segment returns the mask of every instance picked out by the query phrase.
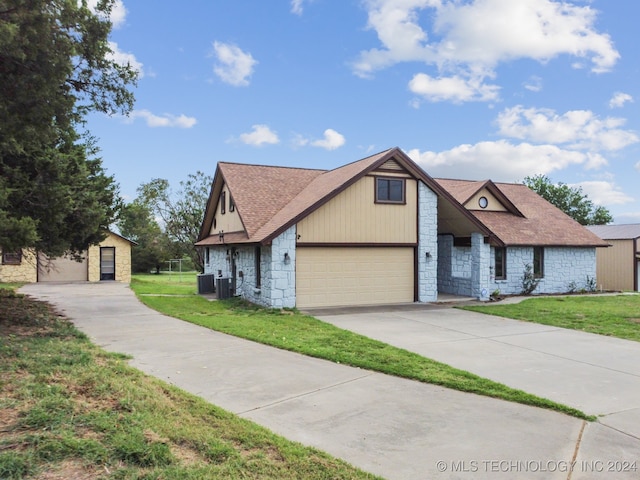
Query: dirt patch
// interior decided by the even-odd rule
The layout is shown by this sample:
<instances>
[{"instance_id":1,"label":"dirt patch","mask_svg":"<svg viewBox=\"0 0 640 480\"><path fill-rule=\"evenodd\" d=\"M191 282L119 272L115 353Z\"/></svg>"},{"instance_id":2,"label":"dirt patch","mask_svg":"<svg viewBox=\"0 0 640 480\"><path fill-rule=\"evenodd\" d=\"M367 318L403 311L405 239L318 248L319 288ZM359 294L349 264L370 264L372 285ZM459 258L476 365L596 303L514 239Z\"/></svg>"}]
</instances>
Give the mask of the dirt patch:
<instances>
[{"instance_id":1,"label":"dirt patch","mask_svg":"<svg viewBox=\"0 0 640 480\"><path fill-rule=\"evenodd\" d=\"M629 321L633 323L640 324L640 318L632 318L628 319Z\"/></svg>"},{"instance_id":2,"label":"dirt patch","mask_svg":"<svg viewBox=\"0 0 640 480\"><path fill-rule=\"evenodd\" d=\"M57 321L63 318L52 306L46 303L36 301L24 295L15 292L9 289L0 289L0 336L36 336L45 334L51 330Z\"/></svg>"},{"instance_id":3,"label":"dirt patch","mask_svg":"<svg viewBox=\"0 0 640 480\"><path fill-rule=\"evenodd\" d=\"M98 467L88 467L84 465L79 461L75 460L66 460L57 465L49 465L48 470L35 477L38 480L91 480L107 473L107 471Z\"/></svg>"}]
</instances>

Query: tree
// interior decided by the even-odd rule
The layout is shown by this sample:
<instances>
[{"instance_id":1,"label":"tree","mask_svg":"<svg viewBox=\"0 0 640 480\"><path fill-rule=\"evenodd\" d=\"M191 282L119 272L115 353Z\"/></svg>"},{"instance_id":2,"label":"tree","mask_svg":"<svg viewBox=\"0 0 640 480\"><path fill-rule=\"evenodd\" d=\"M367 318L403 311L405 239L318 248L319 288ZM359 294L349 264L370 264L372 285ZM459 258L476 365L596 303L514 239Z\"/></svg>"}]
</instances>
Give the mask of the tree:
<instances>
[{"instance_id":1,"label":"tree","mask_svg":"<svg viewBox=\"0 0 640 480\"><path fill-rule=\"evenodd\" d=\"M118 226L122 235L138 244L132 251L132 270L136 273L144 273L154 270L158 273L163 265L174 256L172 242L162 230L155 219L149 207L137 200L123 206L120 212Z\"/></svg>"},{"instance_id":2,"label":"tree","mask_svg":"<svg viewBox=\"0 0 640 480\"><path fill-rule=\"evenodd\" d=\"M201 250L194 248L203 219L206 205L213 178L199 171L194 174L189 174L186 181L180 181L180 189L176 194L172 193L169 183L166 179L154 179L147 183L143 184L137 189L139 202L149 206L153 212L161 218L165 231L170 238L177 243L181 251L186 253L192 260L194 265L199 271L203 271L204 261Z\"/></svg>"},{"instance_id":3,"label":"tree","mask_svg":"<svg viewBox=\"0 0 640 480\"><path fill-rule=\"evenodd\" d=\"M582 225L602 225L612 222L613 218L610 213L605 207L599 206L595 206L585 193L584 195L581 187L571 187L563 183L553 184L549 178L545 175L540 174L530 177L525 177L523 183L531 189L564 212Z\"/></svg>"},{"instance_id":4,"label":"tree","mask_svg":"<svg viewBox=\"0 0 640 480\"><path fill-rule=\"evenodd\" d=\"M135 84L137 73L128 65L120 65L114 60L107 40L111 29L109 14L115 0L100 0L92 12L85 1L67 0L0 0L0 233L0 247L9 250L32 247L52 256L83 251L91 244L98 243L115 217L120 200L114 178L105 174L94 140L87 132L79 133L86 114L91 111L128 114L133 105L133 96L127 86Z\"/></svg>"}]
</instances>

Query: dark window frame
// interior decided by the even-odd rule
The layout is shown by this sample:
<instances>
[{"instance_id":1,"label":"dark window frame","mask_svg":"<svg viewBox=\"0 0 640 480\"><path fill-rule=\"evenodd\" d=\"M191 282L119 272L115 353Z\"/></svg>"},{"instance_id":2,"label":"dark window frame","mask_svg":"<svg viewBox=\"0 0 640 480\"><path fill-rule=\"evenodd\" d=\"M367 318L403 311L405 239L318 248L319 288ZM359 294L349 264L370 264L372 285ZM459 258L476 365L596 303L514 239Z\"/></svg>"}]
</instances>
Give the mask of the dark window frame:
<instances>
[{"instance_id":1,"label":"dark window frame","mask_svg":"<svg viewBox=\"0 0 640 480\"><path fill-rule=\"evenodd\" d=\"M2 252L2 265L21 265L22 263L23 254L22 249L18 251L8 252Z\"/></svg>"},{"instance_id":2,"label":"dark window frame","mask_svg":"<svg viewBox=\"0 0 640 480\"><path fill-rule=\"evenodd\" d=\"M230 194L229 197L229 212L234 212L235 210L235 203L232 196Z\"/></svg>"},{"instance_id":3,"label":"dark window frame","mask_svg":"<svg viewBox=\"0 0 640 480\"><path fill-rule=\"evenodd\" d=\"M533 272L534 278L544 278L544 247L533 247Z\"/></svg>"},{"instance_id":4,"label":"dark window frame","mask_svg":"<svg viewBox=\"0 0 640 480\"><path fill-rule=\"evenodd\" d=\"M494 252L494 274L496 280L507 280L507 251L506 247L495 247Z\"/></svg>"},{"instance_id":5,"label":"dark window frame","mask_svg":"<svg viewBox=\"0 0 640 480\"><path fill-rule=\"evenodd\" d=\"M388 177L375 177L374 187L375 189L374 196L376 204L393 204L402 205L406 204L406 178ZM400 199L393 199L394 188L391 186L396 183L400 185Z\"/></svg>"},{"instance_id":6,"label":"dark window frame","mask_svg":"<svg viewBox=\"0 0 640 480\"><path fill-rule=\"evenodd\" d=\"M224 215L226 212L226 193L224 190L221 194L220 205L220 213Z\"/></svg>"}]
</instances>

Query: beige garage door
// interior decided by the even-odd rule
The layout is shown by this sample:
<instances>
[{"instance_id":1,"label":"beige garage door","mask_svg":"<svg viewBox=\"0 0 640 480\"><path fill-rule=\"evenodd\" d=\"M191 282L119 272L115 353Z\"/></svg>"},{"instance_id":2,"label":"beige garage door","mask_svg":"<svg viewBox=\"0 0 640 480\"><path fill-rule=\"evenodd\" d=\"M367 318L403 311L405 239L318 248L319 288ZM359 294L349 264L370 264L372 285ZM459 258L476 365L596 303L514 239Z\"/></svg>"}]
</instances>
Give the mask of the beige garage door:
<instances>
[{"instance_id":1,"label":"beige garage door","mask_svg":"<svg viewBox=\"0 0 640 480\"><path fill-rule=\"evenodd\" d=\"M299 247L296 251L296 292L298 308L337 306L407 303L414 301L414 248L331 248Z\"/></svg>"},{"instance_id":2,"label":"beige garage door","mask_svg":"<svg viewBox=\"0 0 640 480\"><path fill-rule=\"evenodd\" d=\"M40 255L38 263L38 282L71 281L88 281L88 265L86 255L83 261L79 262L67 257L61 257L50 260L45 255Z\"/></svg>"}]
</instances>

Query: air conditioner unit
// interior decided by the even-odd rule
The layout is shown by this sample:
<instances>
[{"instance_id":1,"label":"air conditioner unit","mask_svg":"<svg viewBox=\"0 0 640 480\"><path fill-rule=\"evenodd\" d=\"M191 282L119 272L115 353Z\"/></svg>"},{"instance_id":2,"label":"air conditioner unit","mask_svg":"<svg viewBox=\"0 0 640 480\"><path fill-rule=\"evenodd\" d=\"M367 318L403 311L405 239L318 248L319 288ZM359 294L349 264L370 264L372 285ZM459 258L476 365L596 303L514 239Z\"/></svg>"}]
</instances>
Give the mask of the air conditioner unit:
<instances>
[{"instance_id":1,"label":"air conditioner unit","mask_svg":"<svg viewBox=\"0 0 640 480\"><path fill-rule=\"evenodd\" d=\"M219 277L216 280L217 296L219 300L231 298L231 278Z\"/></svg>"},{"instance_id":2,"label":"air conditioner unit","mask_svg":"<svg viewBox=\"0 0 640 480\"><path fill-rule=\"evenodd\" d=\"M213 274L198 274L197 277L198 290L198 294L207 294L214 293L215 291L214 281L215 277Z\"/></svg>"}]
</instances>

